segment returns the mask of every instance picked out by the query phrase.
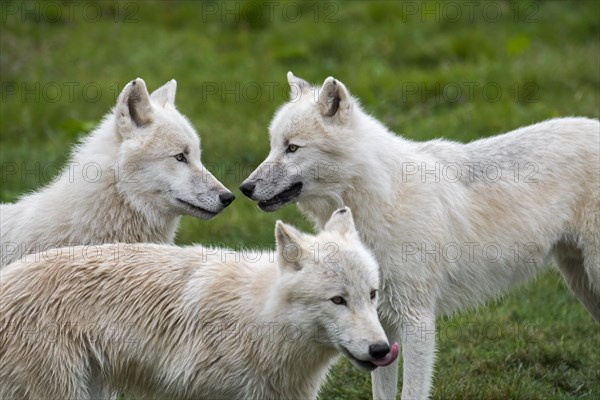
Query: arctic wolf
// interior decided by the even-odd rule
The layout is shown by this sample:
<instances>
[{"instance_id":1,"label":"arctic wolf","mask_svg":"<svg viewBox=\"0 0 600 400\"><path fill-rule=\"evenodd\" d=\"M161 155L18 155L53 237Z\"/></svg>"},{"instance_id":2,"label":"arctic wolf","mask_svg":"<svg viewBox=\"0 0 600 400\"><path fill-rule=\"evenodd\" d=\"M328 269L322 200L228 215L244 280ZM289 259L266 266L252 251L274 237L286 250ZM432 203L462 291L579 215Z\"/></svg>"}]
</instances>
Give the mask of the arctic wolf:
<instances>
[{"instance_id":1,"label":"arctic wolf","mask_svg":"<svg viewBox=\"0 0 600 400\"><path fill-rule=\"evenodd\" d=\"M328 213L344 204L355 210L357 229L378 260L382 270L382 290L379 311L389 341L403 340L404 372L402 399L422 399L429 395L434 358L436 315L447 314L484 302L533 277L547 266L552 256L570 288L596 320L600 320L600 123L596 120L577 118L554 119L497 136L464 144L443 140L415 142L396 136L379 122L364 112L342 83L330 76L319 89L289 73L288 78L292 90L291 101L279 109L270 126L270 153L264 162L239 186L243 193L257 202L262 210L273 211L293 201L322 229ZM373 394L376 399L393 399L397 389L397 368L375 370L373 377Z\"/></svg>"},{"instance_id":2,"label":"arctic wolf","mask_svg":"<svg viewBox=\"0 0 600 400\"><path fill-rule=\"evenodd\" d=\"M75 148L68 164L54 182L34 193L24 196L16 204L3 204L0 209L1 231L1 256L0 267L30 253L68 245L116 242L144 242L173 243L180 215L191 215L204 219L213 218L233 201L234 195L206 170L201 163L199 138L191 124L175 107L176 81L172 80L149 95L144 80L139 78L126 85L119 97L116 106L84 141Z\"/></svg>"},{"instance_id":3,"label":"arctic wolf","mask_svg":"<svg viewBox=\"0 0 600 400\"><path fill-rule=\"evenodd\" d=\"M196 399L314 399L330 365L340 353L347 355L357 367L368 371L392 363L398 355L398 343L390 347L377 315L379 269L374 257L361 242L348 207L334 213L318 236L308 235L278 221L276 227L276 252L233 252L223 249L140 244L132 250L120 245L108 245L70 249L53 261L13 263L1 272L0 323L0 348L2 352L0 375L0 397L8 399L87 399L108 398L115 388L122 388L129 394L159 398Z\"/></svg>"}]
</instances>

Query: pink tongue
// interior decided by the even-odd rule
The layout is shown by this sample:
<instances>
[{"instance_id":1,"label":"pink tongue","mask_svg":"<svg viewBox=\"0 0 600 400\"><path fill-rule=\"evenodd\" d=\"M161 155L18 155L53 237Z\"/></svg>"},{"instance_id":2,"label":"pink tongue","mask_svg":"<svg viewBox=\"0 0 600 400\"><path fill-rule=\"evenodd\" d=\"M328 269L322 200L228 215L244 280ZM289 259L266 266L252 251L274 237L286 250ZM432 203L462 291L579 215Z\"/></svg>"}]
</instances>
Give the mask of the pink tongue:
<instances>
[{"instance_id":1,"label":"pink tongue","mask_svg":"<svg viewBox=\"0 0 600 400\"><path fill-rule=\"evenodd\" d=\"M371 361L374 365L379 366L386 366L390 364L396 360L398 356L399 352L399 347L397 342L394 342L394 343L389 353L383 358L377 360Z\"/></svg>"}]
</instances>

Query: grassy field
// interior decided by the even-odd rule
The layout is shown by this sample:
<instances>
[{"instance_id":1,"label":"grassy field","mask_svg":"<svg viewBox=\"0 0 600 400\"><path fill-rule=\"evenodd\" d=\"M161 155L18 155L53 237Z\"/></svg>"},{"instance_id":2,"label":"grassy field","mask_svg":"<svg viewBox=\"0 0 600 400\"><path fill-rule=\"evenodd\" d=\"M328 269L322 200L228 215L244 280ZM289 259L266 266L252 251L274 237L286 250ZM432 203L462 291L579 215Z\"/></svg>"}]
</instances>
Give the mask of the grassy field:
<instances>
[{"instance_id":1,"label":"grassy field","mask_svg":"<svg viewBox=\"0 0 600 400\"><path fill-rule=\"evenodd\" d=\"M125 83L138 76L144 78L151 90L172 78L178 79L177 105L197 128L202 139L204 163L239 197L224 214L209 222L183 217L177 243L212 242L232 247L249 246L273 247L274 220L283 219L309 230L311 226L293 206L272 214L262 213L237 190L238 185L268 153L267 126L276 108L288 98L285 73L289 70L310 81L321 82L330 74L343 81L369 111L394 131L417 140L442 137L466 142L552 117L575 115L600 117L600 2L526 1L437 2L393 1L377 2L177 2L173 1L21 2L3 1L0 5L0 113L1 201L8 202L49 181L72 147L111 108ZM600 330L555 273L551 272L489 307L441 320L433 399L461 398L592 399L600 398ZM370 377L341 361L322 390L321 399L370 399ZM18 166L18 174L9 173L8 166Z\"/></svg>"}]
</instances>

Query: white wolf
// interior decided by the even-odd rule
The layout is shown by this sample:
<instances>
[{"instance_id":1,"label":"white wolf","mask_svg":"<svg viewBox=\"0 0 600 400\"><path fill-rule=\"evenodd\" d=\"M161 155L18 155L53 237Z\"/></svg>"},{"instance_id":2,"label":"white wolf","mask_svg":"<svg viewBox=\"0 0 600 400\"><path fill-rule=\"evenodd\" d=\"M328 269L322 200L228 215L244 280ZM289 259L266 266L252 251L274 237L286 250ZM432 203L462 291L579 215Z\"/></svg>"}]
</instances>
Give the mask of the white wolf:
<instances>
[{"instance_id":1,"label":"white wolf","mask_svg":"<svg viewBox=\"0 0 600 400\"><path fill-rule=\"evenodd\" d=\"M87 399L108 398L114 388L122 388L132 395L184 399L314 399L330 365L343 352L360 368L369 371L392 362L398 355L398 344L389 345L377 314L379 271L375 258L361 242L348 208L336 211L318 236L308 235L278 221L276 226L277 252L249 251L235 254L228 250L151 244L139 245L132 251L118 245L70 248L52 261L13 263L1 272L0 324L0 348L3 352L0 373L0 397L4 399Z\"/></svg>"},{"instance_id":2,"label":"white wolf","mask_svg":"<svg viewBox=\"0 0 600 400\"><path fill-rule=\"evenodd\" d=\"M365 113L340 81L329 76L319 89L289 73L288 79L292 89L292 100L279 109L270 126L270 154L239 188L265 211L272 211L294 201L321 229L328 213L344 204L354 209L357 228L366 244L373 250L382 269L382 289L379 313L390 342L402 339L404 360L403 399L419 399L428 397L433 369L436 315L449 313L484 302L533 277L546 266L553 255L568 285L596 320L600 320L600 153L600 123L596 120L577 118L554 119L501 135L464 144L443 140L418 143L396 136L379 122ZM376 399L394 399L397 388L397 363L394 368L379 369L373 373L373 394Z\"/></svg>"},{"instance_id":3,"label":"white wolf","mask_svg":"<svg viewBox=\"0 0 600 400\"><path fill-rule=\"evenodd\" d=\"M3 204L0 209L1 231L1 267L29 253L68 245L116 242L142 242L173 243L180 215L188 214L205 219L213 218L234 200L234 195L206 170L201 163L199 138L191 124L175 107L176 81L172 80L149 95L144 80L139 78L126 85L119 97L115 108L83 142L76 147L67 166L53 182L41 190L23 197L16 204Z\"/></svg>"}]
</instances>

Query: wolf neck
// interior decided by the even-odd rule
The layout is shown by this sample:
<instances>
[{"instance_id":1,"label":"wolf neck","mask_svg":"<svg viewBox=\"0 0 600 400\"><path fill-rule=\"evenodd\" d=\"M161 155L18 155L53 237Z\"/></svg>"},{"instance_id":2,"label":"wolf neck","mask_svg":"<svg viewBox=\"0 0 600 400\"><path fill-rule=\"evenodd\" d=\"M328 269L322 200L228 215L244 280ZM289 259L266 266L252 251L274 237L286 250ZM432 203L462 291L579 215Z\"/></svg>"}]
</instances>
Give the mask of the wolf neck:
<instances>
[{"instance_id":1,"label":"wolf neck","mask_svg":"<svg viewBox=\"0 0 600 400\"><path fill-rule=\"evenodd\" d=\"M399 163L412 159L411 153L416 150L414 143L395 135L375 119L367 115L357 107L355 117L351 124L354 129L340 133L351 136L343 142L348 145L343 154L344 159L340 163L340 184L339 189L328 195L322 194L302 200L298 204L301 210L307 214L316 225L317 229L321 230L334 211L344 205L351 208L356 222L359 227L366 221L373 224L385 223L383 216L386 205L392 204L398 196L396 184L399 180ZM375 204L380 206L376 208L371 206ZM407 187L401 190L412 190Z\"/></svg>"},{"instance_id":2,"label":"wolf neck","mask_svg":"<svg viewBox=\"0 0 600 400\"><path fill-rule=\"evenodd\" d=\"M114 128L114 117L110 115L104 119L82 144L76 147L67 166L62 172L60 178L44 190L61 194L61 200L70 205L61 209L69 209L69 215L57 216L57 220L80 224L77 240L83 243L138 242L173 243L178 220L178 216L168 216L150 207L143 211L136 207L119 191L117 183L123 173L118 164L119 140Z\"/></svg>"},{"instance_id":3,"label":"wolf neck","mask_svg":"<svg viewBox=\"0 0 600 400\"><path fill-rule=\"evenodd\" d=\"M242 389L245 393L240 393L239 398L270 398L303 399L316 398L319 384L323 382L329 366L334 360L338 352L317 342L312 321L303 324L304 318L298 316L297 311L290 310L289 303L290 290L297 289L285 284L274 253L261 252L261 262L252 262L251 268L242 267L234 273L230 273L218 276L218 284L238 288L237 306L233 306L229 303L222 303L223 310L218 313L230 313L234 310L240 310L236 318L242 326L255 328L252 335L235 335L231 347L240 352L235 358L250 360L243 368L251 370L251 375L262 378L250 382Z\"/></svg>"},{"instance_id":4,"label":"wolf neck","mask_svg":"<svg viewBox=\"0 0 600 400\"><path fill-rule=\"evenodd\" d=\"M323 382L330 366L335 360L338 353L334 350L317 347L316 343L301 339L295 341L294 329L286 334L276 334L274 340L262 348L261 352L267 355L261 364L260 369L255 368L255 372L263 376L266 383L264 392L249 394L251 398L271 398L316 399L319 387ZM303 336L308 335L303 332Z\"/></svg>"},{"instance_id":5,"label":"wolf neck","mask_svg":"<svg viewBox=\"0 0 600 400\"><path fill-rule=\"evenodd\" d=\"M249 323L255 326L266 327L261 337L267 339L260 341L260 349L251 357L253 373L263 377L263 386L253 393L245 393L248 398L280 398L303 399L316 398L320 384L324 381L327 372L331 364L336 358L338 352L331 348L327 348L315 341L315 328L311 325L302 325L300 321L292 316L287 305L286 290L278 286L278 266L274 262L263 268L256 268L251 291L249 297L241 299L244 304L251 309L244 315L240 316L240 320L254 314L257 309L263 310L260 316ZM236 347L250 349L258 347L256 339L251 345ZM260 360L255 357L260 354Z\"/></svg>"}]
</instances>

